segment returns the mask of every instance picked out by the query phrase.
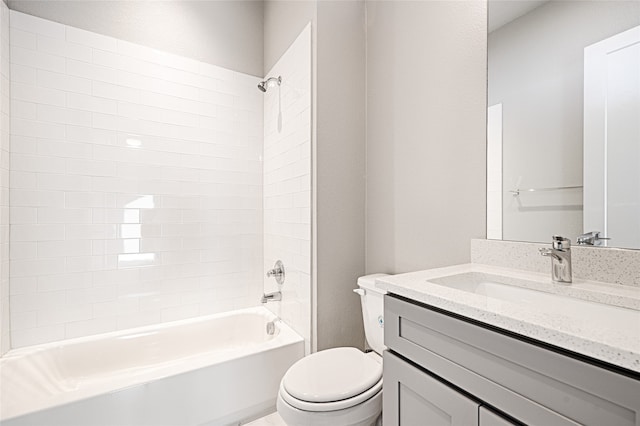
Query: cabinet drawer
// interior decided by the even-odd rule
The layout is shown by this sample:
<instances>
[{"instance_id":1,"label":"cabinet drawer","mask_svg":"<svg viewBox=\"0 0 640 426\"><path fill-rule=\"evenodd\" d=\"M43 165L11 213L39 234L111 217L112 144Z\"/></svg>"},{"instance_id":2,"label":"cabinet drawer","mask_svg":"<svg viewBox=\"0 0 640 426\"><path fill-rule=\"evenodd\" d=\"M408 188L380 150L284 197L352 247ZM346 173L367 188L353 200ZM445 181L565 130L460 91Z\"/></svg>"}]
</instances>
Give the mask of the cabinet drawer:
<instances>
[{"instance_id":1,"label":"cabinet drawer","mask_svg":"<svg viewBox=\"0 0 640 426\"><path fill-rule=\"evenodd\" d=\"M503 417L496 414L488 409L484 407L480 407L479 412L479 426L516 426L516 424L508 420Z\"/></svg>"},{"instance_id":2,"label":"cabinet drawer","mask_svg":"<svg viewBox=\"0 0 640 426\"><path fill-rule=\"evenodd\" d=\"M385 350L383 365L384 370L383 421L384 426L406 426L427 425L450 426L469 426L478 425L478 413L479 403L461 394L417 368Z\"/></svg>"},{"instance_id":3,"label":"cabinet drawer","mask_svg":"<svg viewBox=\"0 0 640 426\"><path fill-rule=\"evenodd\" d=\"M582 361L433 310L428 307L387 295L385 299L385 343L387 347L513 417L531 425L609 425L640 426L640 381L603 369Z\"/></svg>"}]
</instances>

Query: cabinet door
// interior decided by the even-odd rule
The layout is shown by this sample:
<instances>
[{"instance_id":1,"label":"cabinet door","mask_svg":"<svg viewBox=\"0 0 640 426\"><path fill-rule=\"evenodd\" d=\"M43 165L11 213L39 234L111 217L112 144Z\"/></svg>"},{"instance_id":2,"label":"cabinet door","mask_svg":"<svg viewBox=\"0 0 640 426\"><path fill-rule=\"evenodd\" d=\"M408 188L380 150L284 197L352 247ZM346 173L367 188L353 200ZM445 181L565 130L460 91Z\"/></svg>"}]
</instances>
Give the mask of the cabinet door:
<instances>
[{"instance_id":1,"label":"cabinet door","mask_svg":"<svg viewBox=\"0 0 640 426\"><path fill-rule=\"evenodd\" d=\"M384 351L384 364L383 422L384 426L415 426L419 425L440 426L472 426L478 424L478 403L468 398L431 376L387 351Z\"/></svg>"},{"instance_id":2,"label":"cabinet door","mask_svg":"<svg viewBox=\"0 0 640 426\"><path fill-rule=\"evenodd\" d=\"M516 424L497 414L489 410L484 407L480 407L479 412L479 426L515 426Z\"/></svg>"},{"instance_id":3,"label":"cabinet door","mask_svg":"<svg viewBox=\"0 0 640 426\"><path fill-rule=\"evenodd\" d=\"M467 392L476 398L526 424L541 426L576 426L580 425L599 426L640 426L640 380L630 376L623 375L545 347L462 320L416 303L412 303L387 295L384 300L385 312L385 343L388 348Z\"/></svg>"}]
</instances>

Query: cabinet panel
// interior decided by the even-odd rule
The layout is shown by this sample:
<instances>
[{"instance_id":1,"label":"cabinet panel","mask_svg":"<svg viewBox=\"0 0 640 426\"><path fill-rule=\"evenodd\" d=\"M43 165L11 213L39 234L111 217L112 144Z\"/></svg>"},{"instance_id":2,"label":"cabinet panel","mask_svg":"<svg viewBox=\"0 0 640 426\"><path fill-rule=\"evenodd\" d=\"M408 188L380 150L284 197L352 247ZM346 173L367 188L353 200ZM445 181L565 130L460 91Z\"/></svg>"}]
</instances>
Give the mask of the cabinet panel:
<instances>
[{"instance_id":1,"label":"cabinet panel","mask_svg":"<svg viewBox=\"0 0 640 426\"><path fill-rule=\"evenodd\" d=\"M461 394L417 368L386 351L384 355L384 364L383 425L388 426L414 426L419 425L442 426L472 426L478 424L478 410L479 404Z\"/></svg>"},{"instance_id":2,"label":"cabinet panel","mask_svg":"<svg viewBox=\"0 0 640 426\"><path fill-rule=\"evenodd\" d=\"M516 424L510 421L503 417L496 414L488 409L484 407L480 407L479 412L479 426L516 426Z\"/></svg>"},{"instance_id":3,"label":"cabinet panel","mask_svg":"<svg viewBox=\"0 0 640 426\"><path fill-rule=\"evenodd\" d=\"M429 309L423 306L386 296L385 301L385 342L388 347L491 405L528 424L537 425L597 425L640 426L640 381L603 369L582 361Z\"/></svg>"}]
</instances>

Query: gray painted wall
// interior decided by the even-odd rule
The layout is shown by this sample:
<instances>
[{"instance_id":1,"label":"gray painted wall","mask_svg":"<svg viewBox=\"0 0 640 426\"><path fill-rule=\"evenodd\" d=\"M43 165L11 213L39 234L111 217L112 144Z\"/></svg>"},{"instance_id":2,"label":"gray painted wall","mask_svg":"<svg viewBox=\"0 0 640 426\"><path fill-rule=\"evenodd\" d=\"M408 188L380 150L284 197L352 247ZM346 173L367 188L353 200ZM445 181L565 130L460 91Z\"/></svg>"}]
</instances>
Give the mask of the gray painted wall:
<instances>
[{"instance_id":1,"label":"gray painted wall","mask_svg":"<svg viewBox=\"0 0 640 426\"><path fill-rule=\"evenodd\" d=\"M74 1L42 0L9 0L9 8L57 22L125 40L257 76L263 76L263 4L261 0L165 1L79 0Z\"/></svg>"},{"instance_id":2,"label":"gray painted wall","mask_svg":"<svg viewBox=\"0 0 640 426\"><path fill-rule=\"evenodd\" d=\"M485 236L486 116L486 7L483 2L399 2L393 1L349 2L318 1L317 10L316 110L317 139L315 145L317 214L316 257L317 349L343 345L361 345L360 310L351 290L362 273L384 272L396 273L469 261L469 240Z\"/></svg>"},{"instance_id":3,"label":"gray painted wall","mask_svg":"<svg viewBox=\"0 0 640 426\"><path fill-rule=\"evenodd\" d=\"M397 273L468 262L470 238L485 236L486 144L486 3L476 1L405 1L367 1L367 186L366 273L382 272Z\"/></svg>"},{"instance_id":4,"label":"gray painted wall","mask_svg":"<svg viewBox=\"0 0 640 426\"><path fill-rule=\"evenodd\" d=\"M317 201L317 338L319 350L339 346L363 346L364 340L360 299L352 290L357 287L357 278L365 273L365 215L366 101L366 66L365 1L319 1L318 5L317 52L317 119L316 167L317 175L316 193Z\"/></svg>"}]
</instances>

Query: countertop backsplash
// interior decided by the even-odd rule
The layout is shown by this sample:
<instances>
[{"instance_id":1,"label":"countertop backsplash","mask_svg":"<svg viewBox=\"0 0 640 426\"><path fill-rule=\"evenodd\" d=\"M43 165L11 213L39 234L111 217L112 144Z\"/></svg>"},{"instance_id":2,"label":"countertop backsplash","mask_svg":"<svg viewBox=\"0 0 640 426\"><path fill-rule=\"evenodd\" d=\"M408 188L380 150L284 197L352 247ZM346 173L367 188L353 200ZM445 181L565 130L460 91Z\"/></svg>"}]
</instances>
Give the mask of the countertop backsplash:
<instances>
[{"instance_id":1,"label":"countertop backsplash","mask_svg":"<svg viewBox=\"0 0 640 426\"><path fill-rule=\"evenodd\" d=\"M571 246L572 254L573 274L574 278L631 286L640 287L640 250L577 246ZM551 243L532 243L495 240L471 239L471 262L476 263L543 273L550 272L551 263L550 259L540 255L538 249L551 247Z\"/></svg>"}]
</instances>

